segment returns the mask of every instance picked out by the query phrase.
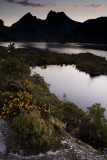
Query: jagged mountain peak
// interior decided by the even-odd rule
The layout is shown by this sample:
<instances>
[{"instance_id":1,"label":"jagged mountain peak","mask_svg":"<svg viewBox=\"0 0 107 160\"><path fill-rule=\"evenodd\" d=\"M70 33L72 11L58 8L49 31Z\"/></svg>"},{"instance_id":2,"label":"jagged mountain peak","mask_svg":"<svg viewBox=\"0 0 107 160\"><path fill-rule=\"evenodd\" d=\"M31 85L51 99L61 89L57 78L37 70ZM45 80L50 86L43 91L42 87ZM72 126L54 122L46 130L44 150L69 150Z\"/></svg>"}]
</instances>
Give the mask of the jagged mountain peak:
<instances>
[{"instance_id":1,"label":"jagged mountain peak","mask_svg":"<svg viewBox=\"0 0 107 160\"><path fill-rule=\"evenodd\" d=\"M63 12L56 12L52 10L48 13L48 16L53 14L54 15L62 15L60 14L65 15L65 13Z\"/></svg>"},{"instance_id":2,"label":"jagged mountain peak","mask_svg":"<svg viewBox=\"0 0 107 160\"><path fill-rule=\"evenodd\" d=\"M33 15L29 12L23 16L19 21L23 19L26 20L24 19L29 19L27 20L32 19L37 19L36 16L31 16Z\"/></svg>"},{"instance_id":3,"label":"jagged mountain peak","mask_svg":"<svg viewBox=\"0 0 107 160\"><path fill-rule=\"evenodd\" d=\"M29 25L33 25L37 20L36 16L31 16L33 15L29 12L23 16L20 20L12 25L13 26L20 26L27 25L25 26Z\"/></svg>"},{"instance_id":4,"label":"jagged mountain peak","mask_svg":"<svg viewBox=\"0 0 107 160\"><path fill-rule=\"evenodd\" d=\"M18 22L21 21L28 21L33 19L37 19L35 16L31 16L33 15L29 12L23 16Z\"/></svg>"},{"instance_id":5,"label":"jagged mountain peak","mask_svg":"<svg viewBox=\"0 0 107 160\"><path fill-rule=\"evenodd\" d=\"M29 12L27 13L22 17L27 17L25 16L29 17L33 17L31 13Z\"/></svg>"},{"instance_id":6,"label":"jagged mountain peak","mask_svg":"<svg viewBox=\"0 0 107 160\"><path fill-rule=\"evenodd\" d=\"M47 21L60 20L66 20L64 19L68 20L72 20L63 12L56 12L51 10L48 14L47 17L46 21L47 19Z\"/></svg>"}]
</instances>

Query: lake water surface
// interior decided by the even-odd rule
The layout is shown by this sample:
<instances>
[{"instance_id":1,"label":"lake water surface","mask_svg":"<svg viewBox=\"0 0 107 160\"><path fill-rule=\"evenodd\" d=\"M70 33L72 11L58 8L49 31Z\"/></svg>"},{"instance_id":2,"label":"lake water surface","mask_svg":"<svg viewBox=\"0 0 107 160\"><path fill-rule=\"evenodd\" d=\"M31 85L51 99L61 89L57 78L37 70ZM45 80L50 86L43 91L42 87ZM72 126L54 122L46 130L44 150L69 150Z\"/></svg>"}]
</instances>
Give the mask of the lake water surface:
<instances>
[{"instance_id":1,"label":"lake water surface","mask_svg":"<svg viewBox=\"0 0 107 160\"><path fill-rule=\"evenodd\" d=\"M51 51L51 52L64 53L72 54L83 53L89 52L94 54L100 56L106 57L107 60L107 45L95 44L89 44L85 43L87 44L81 43L60 43L44 42L15 42L15 47L18 48L24 48L31 47L39 49ZM9 44L9 42L0 42L0 46L4 46L7 47Z\"/></svg>"},{"instance_id":2,"label":"lake water surface","mask_svg":"<svg viewBox=\"0 0 107 160\"><path fill-rule=\"evenodd\" d=\"M67 95L66 100L69 101L73 102L81 108L86 111L86 108L97 102L97 103L101 103L101 105L107 109L107 76L101 76L93 78L90 77L89 74L84 73L86 72L81 72L76 69L74 65L74 67L69 65L67 66L64 65L63 67L54 65L51 65L46 68L47 69L41 69L43 68L39 67L32 68L32 70L31 74L33 75L35 72L43 76L46 82L52 86L50 86L50 90L53 94L54 92L62 101L63 99L63 93L65 93Z\"/></svg>"}]
</instances>

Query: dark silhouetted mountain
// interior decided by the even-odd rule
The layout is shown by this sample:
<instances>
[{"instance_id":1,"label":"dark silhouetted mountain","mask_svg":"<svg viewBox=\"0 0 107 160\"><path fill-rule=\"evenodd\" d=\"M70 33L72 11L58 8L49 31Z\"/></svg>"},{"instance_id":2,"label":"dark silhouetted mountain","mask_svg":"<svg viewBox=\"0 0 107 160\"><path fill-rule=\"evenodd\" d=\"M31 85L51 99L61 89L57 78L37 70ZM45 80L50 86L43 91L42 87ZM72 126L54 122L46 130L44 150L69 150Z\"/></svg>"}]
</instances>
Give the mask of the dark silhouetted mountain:
<instances>
[{"instance_id":1,"label":"dark silhouetted mountain","mask_svg":"<svg viewBox=\"0 0 107 160\"><path fill-rule=\"evenodd\" d=\"M61 39L64 35L71 33L72 33L72 32L74 29L75 28L81 23L79 22L77 22L72 20L68 17L66 16L64 12L59 12L57 13L53 11L50 11L47 16L46 23L48 24L49 28L48 28L51 34L55 36L56 34L57 38L59 35Z\"/></svg>"},{"instance_id":2,"label":"dark silhouetted mountain","mask_svg":"<svg viewBox=\"0 0 107 160\"><path fill-rule=\"evenodd\" d=\"M69 38L71 37L67 38L72 41L84 42L97 43L107 43L107 17L100 17L100 18L88 20L86 21L76 28L74 32L71 36L73 37Z\"/></svg>"},{"instance_id":3,"label":"dark silhouetted mountain","mask_svg":"<svg viewBox=\"0 0 107 160\"><path fill-rule=\"evenodd\" d=\"M27 13L27 14L23 16L20 20L12 25L12 27L23 27L26 26L24 27L28 26L26 27L30 26L35 25L37 21L37 20L36 16L32 16L31 13Z\"/></svg>"},{"instance_id":4,"label":"dark silhouetted mountain","mask_svg":"<svg viewBox=\"0 0 107 160\"><path fill-rule=\"evenodd\" d=\"M4 26L4 21L0 19L0 41L6 41L10 40L9 34L9 30L8 27Z\"/></svg>"},{"instance_id":5,"label":"dark silhouetted mountain","mask_svg":"<svg viewBox=\"0 0 107 160\"><path fill-rule=\"evenodd\" d=\"M64 12L60 12L50 11L47 16L46 22L47 21L49 23L54 23L52 24L57 23L65 23L63 22L67 23L71 23L71 21L74 22L76 22L72 20L68 17L66 15Z\"/></svg>"},{"instance_id":6,"label":"dark silhouetted mountain","mask_svg":"<svg viewBox=\"0 0 107 160\"><path fill-rule=\"evenodd\" d=\"M20 20L12 25L11 30L12 35L14 35L14 39L17 41L31 41L38 40L43 34L43 28L45 28L44 23L44 21L36 18L36 16L32 16L31 13L27 13L27 14L23 16Z\"/></svg>"},{"instance_id":7,"label":"dark silhouetted mountain","mask_svg":"<svg viewBox=\"0 0 107 160\"><path fill-rule=\"evenodd\" d=\"M2 21L0 18L0 27L3 27L4 25L3 19Z\"/></svg>"},{"instance_id":8,"label":"dark silhouetted mountain","mask_svg":"<svg viewBox=\"0 0 107 160\"><path fill-rule=\"evenodd\" d=\"M11 28L12 37L14 37L14 40L23 41L42 41L40 40L49 41L55 41L61 39L62 39L63 36L72 32L74 28L78 26L81 23L72 20L68 17L66 16L64 12L60 12L58 13L51 11L50 11L47 16L46 20L37 19L36 17L31 15L31 13L28 13L22 17L19 21L13 24Z\"/></svg>"},{"instance_id":9,"label":"dark silhouetted mountain","mask_svg":"<svg viewBox=\"0 0 107 160\"><path fill-rule=\"evenodd\" d=\"M1 41L5 40L10 41L55 41L68 42L66 41L75 42L81 42L100 43L107 43L107 21L107 17L102 17L95 19L88 20L83 23L77 22L71 19L63 12L58 12L50 11L48 14L46 19L44 20L42 20L35 17L37 16L32 16L31 13L28 13L21 18L20 20L15 23L10 27L8 27L4 26L4 24L2 20L0 20L0 37Z\"/></svg>"},{"instance_id":10,"label":"dark silhouetted mountain","mask_svg":"<svg viewBox=\"0 0 107 160\"><path fill-rule=\"evenodd\" d=\"M4 28L3 30L4 26L4 22L0 19L0 40L3 38L4 34Z\"/></svg>"}]
</instances>

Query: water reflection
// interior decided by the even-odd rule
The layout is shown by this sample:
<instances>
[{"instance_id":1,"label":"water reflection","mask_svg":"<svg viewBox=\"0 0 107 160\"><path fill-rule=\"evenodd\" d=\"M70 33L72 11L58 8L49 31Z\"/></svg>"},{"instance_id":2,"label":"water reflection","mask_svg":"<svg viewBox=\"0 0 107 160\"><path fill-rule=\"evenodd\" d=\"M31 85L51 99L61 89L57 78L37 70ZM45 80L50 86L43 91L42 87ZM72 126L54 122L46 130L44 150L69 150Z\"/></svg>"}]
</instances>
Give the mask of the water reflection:
<instances>
[{"instance_id":1,"label":"water reflection","mask_svg":"<svg viewBox=\"0 0 107 160\"><path fill-rule=\"evenodd\" d=\"M51 52L64 53L72 54L83 53L89 52L99 56L106 57L107 60L107 45L95 44L90 44L86 43L88 44L80 43L59 43L43 42L15 42L16 49L17 48L22 48L33 47L39 49L51 51ZM7 47L9 44L9 42L0 42L0 45L3 46Z\"/></svg>"},{"instance_id":2,"label":"water reflection","mask_svg":"<svg viewBox=\"0 0 107 160\"><path fill-rule=\"evenodd\" d=\"M15 42L15 48L24 48L24 44L26 43L19 42ZM0 42L0 46L9 47L7 46L11 43L7 42Z\"/></svg>"},{"instance_id":3,"label":"water reflection","mask_svg":"<svg viewBox=\"0 0 107 160\"><path fill-rule=\"evenodd\" d=\"M78 71L75 67L71 66L62 66L64 67L59 66L55 66L51 65L53 66L47 66L46 70L39 67L37 67L32 69L32 74L31 72L32 76L35 72L40 74L40 75L44 77L45 81L50 84L51 84L50 88L51 92L55 93L62 101L63 97L63 93L66 93L67 97L66 99L69 101L73 102L83 109L86 110L86 107L90 106L95 103L101 103L103 107L105 107L107 110L107 102L106 98L107 92L107 76L101 76L93 78L90 77L89 74L87 74L83 72Z\"/></svg>"}]
</instances>

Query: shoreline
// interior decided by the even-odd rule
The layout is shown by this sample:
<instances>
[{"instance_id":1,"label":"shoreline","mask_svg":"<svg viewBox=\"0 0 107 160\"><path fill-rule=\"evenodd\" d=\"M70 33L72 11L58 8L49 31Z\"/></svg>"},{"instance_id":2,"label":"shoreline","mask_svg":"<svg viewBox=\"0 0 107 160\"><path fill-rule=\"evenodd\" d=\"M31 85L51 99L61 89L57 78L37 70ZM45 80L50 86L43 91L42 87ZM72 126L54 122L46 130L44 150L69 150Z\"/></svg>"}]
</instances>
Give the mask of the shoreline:
<instances>
[{"instance_id":1,"label":"shoreline","mask_svg":"<svg viewBox=\"0 0 107 160\"><path fill-rule=\"evenodd\" d=\"M38 49L33 47L28 46L27 48L18 48L14 49L14 54L13 56L18 58L19 57L26 63L30 66L39 66L56 65L76 65L76 68L79 70L89 74L89 75L93 77L96 76L103 75L107 75L107 61L105 57L103 57L97 56L91 53L84 53L74 54L58 53L47 50ZM0 46L1 53L3 49L5 53L6 52L7 52L5 56L9 54L7 49L6 47L2 47ZM0 58L3 59L2 54Z\"/></svg>"},{"instance_id":2,"label":"shoreline","mask_svg":"<svg viewBox=\"0 0 107 160\"><path fill-rule=\"evenodd\" d=\"M29 41L31 42L27 41L19 41L21 42L17 41L12 42L14 41L11 42L16 43L43 43L41 42L46 43L54 43L65 44L69 43L74 44L79 44L80 46L79 45L80 49L82 46L82 48L93 49L105 51L107 51L107 44L96 43L92 43L78 42L68 42L70 41L66 42L62 42L58 41L60 42L53 41L49 42L51 41L47 42L49 41L36 41L38 42L34 41ZM28 45L29 46L25 46L25 48L30 48L38 50L43 50L35 47L31 47ZM12 41L1 42L0 40L0 43L9 43ZM51 51L49 52L54 52L52 51Z\"/></svg>"}]
</instances>

